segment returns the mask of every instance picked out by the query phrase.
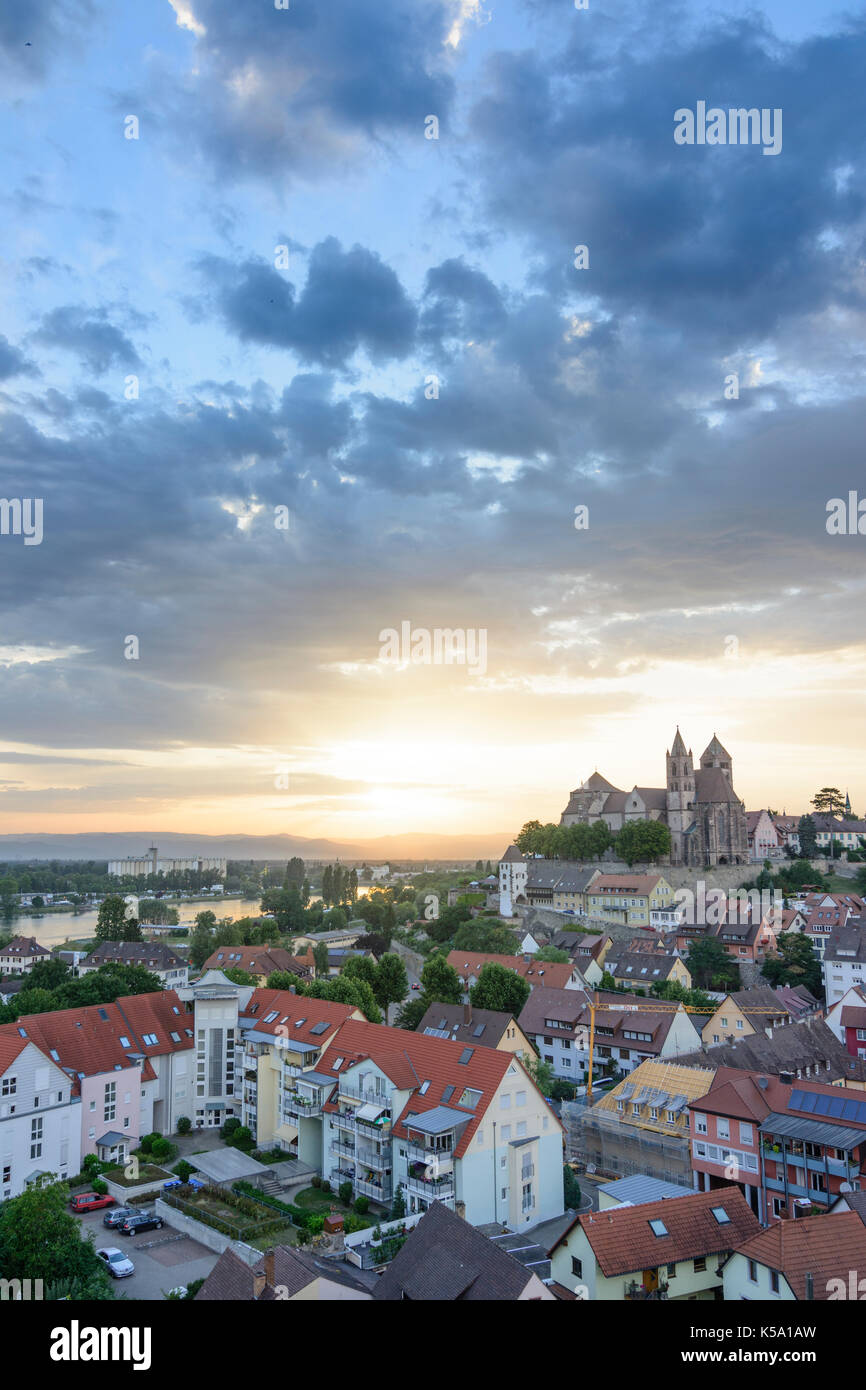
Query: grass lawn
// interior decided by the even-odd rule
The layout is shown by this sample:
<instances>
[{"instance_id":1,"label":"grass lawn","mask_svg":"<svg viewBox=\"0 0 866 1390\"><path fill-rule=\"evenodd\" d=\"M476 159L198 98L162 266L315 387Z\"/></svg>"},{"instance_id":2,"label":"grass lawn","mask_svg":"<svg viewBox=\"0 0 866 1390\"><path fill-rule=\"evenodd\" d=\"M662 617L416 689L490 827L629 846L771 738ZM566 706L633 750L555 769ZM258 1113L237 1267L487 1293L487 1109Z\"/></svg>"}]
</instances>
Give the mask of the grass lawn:
<instances>
[{"instance_id":1,"label":"grass lawn","mask_svg":"<svg viewBox=\"0 0 866 1390\"><path fill-rule=\"evenodd\" d=\"M292 1199L294 1204L306 1211L328 1213L332 1206L337 1210L344 1213L350 1210L340 1199L336 1192L326 1193L317 1188L310 1187L297 1192Z\"/></svg>"},{"instance_id":2,"label":"grass lawn","mask_svg":"<svg viewBox=\"0 0 866 1390\"><path fill-rule=\"evenodd\" d=\"M275 1227L269 1230L266 1235L262 1234L254 1237L248 1243L263 1252L277 1245L294 1246L298 1245L299 1230L294 1226L289 1224L285 1226Z\"/></svg>"}]
</instances>

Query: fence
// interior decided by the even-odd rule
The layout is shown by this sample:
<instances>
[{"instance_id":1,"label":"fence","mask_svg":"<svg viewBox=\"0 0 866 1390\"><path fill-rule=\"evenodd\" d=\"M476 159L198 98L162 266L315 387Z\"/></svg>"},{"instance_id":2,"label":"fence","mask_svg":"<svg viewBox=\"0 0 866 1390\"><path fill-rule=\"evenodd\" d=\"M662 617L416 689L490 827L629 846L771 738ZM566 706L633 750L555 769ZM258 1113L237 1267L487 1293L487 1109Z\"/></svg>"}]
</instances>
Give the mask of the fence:
<instances>
[{"instance_id":1,"label":"fence","mask_svg":"<svg viewBox=\"0 0 866 1390\"><path fill-rule=\"evenodd\" d=\"M283 1227L291 1222L289 1213L251 1218L249 1214L239 1212L237 1221L226 1215L217 1213L177 1196L174 1192L164 1192L160 1200L166 1205L178 1211L183 1215L235 1240L246 1241L249 1237L265 1235L268 1231ZM225 1192L220 1188L217 1194L206 1188L205 1195L228 1206ZM265 1204L245 1195L241 1200Z\"/></svg>"}]
</instances>

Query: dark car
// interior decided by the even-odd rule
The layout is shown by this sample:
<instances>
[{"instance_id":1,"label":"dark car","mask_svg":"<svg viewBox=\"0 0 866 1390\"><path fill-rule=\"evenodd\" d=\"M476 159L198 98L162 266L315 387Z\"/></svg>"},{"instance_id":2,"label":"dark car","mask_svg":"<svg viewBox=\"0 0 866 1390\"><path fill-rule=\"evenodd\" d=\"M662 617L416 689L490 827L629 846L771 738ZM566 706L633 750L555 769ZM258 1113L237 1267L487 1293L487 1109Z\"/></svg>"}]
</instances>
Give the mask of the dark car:
<instances>
[{"instance_id":1,"label":"dark car","mask_svg":"<svg viewBox=\"0 0 866 1390\"><path fill-rule=\"evenodd\" d=\"M152 1212L141 1212L124 1220L117 1229L126 1236L133 1236L144 1231L155 1229L161 1229L164 1223L162 1219Z\"/></svg>"},{"instance_id":2,"label":"dark car","mask_svg":"<svg viewBox=\"0 0 866 1390\"><path fill-rule=\"evenodd\" d=\"M120 1225L126 1218L136 1216L140 1213L136 1208L124 1206L119 1206L105 1214L103 1218L103 1225L108 1228L114 1228Z\"/></svg>"},{"instance_id":3,"label":"dark car","mask_svg":"<svg viewBox=\"0 0 866 1390\"><path fill-rule=\"evenodd\" d=\"M114 1205L115 1199L110 1196L90 1192L74 1196L70 1202L70 1208L75 1213L91 1211L104 1207Z\"/></svg>"}]
</instances>

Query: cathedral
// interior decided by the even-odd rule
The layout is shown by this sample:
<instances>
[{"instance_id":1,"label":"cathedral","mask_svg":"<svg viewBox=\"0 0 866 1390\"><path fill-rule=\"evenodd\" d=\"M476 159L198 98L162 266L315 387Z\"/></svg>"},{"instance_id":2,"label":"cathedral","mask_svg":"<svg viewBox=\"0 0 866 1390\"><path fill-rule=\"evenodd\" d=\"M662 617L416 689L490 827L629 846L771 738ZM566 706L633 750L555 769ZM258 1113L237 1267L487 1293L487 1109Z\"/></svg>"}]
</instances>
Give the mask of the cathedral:
<instances>
[{"instance_id":1,"label":"cathedral","mask_svg":"<svg viewBox=\"0 0 866 1390\"><path fill-rule=\"evenodd\" d=\"M614 833L633 820L660 820L671 830L671 865L693 867L749 863L749 851L745 807L733 790L731 756L714 735L701 756L698 769L678 730L666 758L666 788L636 786L629 792L618 789L596 772L572 793L560 821L563 826L604 820Z\"/></svg>"}]
</instances>

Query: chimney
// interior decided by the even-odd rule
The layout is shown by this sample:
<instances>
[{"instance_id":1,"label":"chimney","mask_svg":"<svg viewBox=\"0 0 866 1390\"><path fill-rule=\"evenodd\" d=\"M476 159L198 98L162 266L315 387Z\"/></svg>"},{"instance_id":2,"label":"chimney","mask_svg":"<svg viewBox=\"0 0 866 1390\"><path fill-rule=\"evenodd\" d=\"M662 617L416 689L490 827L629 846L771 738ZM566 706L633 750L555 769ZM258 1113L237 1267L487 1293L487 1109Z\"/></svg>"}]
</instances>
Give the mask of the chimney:
<instances>
[{"instance_id":1,"label":"chimney","mask_svg":"<svg viewBox=\"0 0 866 1390\"><path fill-rule=\"evenodd\" d=\"M472 1006L471 1002L465 1002L463 1008L463 1020L464 1026L469 1026L472 1021Z\"/></svg>"},{"instance_id":2,"label":"chimney","mask_svg":"<svg viewBox=\"0 0 866 1390\"><path fill-rule=\"evenodd\" d=\"M805 1279L805 1301L814 1301L814 1279L812 1273L806 1273L804 1277Z\"/></svg>"},{"instance_id":3,"label":"chimney","mask_svg":"<svg viewBox=\"0 0 866 1390\"><path fill-rule=\"evenodd\" d=\"M275 1258L275 1252L273 1248L265 1252L264 1261L265 1281L268 1286L273 1288L275 1284L274 1272Z\"/></svg>"},{"instance_id":4,"label":"chimney","mask_svg":"<svg viewBox=\"0 0 866 1390\"><path fill-rule=\"evenodd\" d=\"M458 1199L455 1203L455 1212L461 1219L465 1220L466 1205L464 1201Z\"/></svg>"}]
</instances>

